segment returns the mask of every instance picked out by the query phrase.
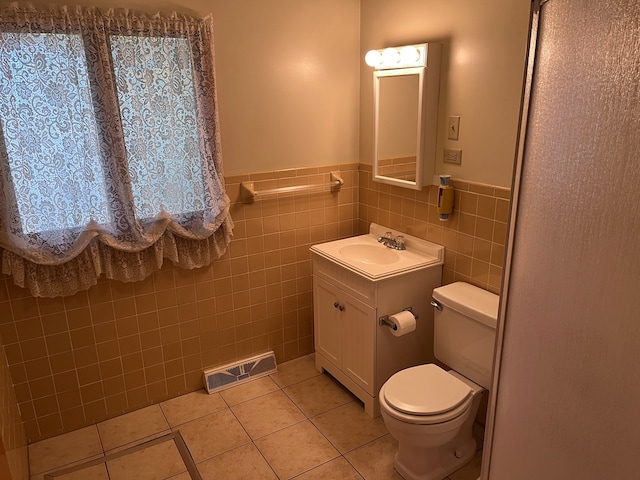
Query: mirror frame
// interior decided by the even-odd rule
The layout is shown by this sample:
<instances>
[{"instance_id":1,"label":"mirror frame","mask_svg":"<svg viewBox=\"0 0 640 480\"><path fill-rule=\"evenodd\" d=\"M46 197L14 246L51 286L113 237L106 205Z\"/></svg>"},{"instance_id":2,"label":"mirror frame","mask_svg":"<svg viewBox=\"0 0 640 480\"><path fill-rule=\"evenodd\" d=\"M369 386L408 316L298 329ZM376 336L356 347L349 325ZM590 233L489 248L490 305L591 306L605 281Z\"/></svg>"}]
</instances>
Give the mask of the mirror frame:
<instances>
[{"instance_id":1,"label":"mirror frame","mask_svg":"<svg viewBox=\"0 0 640 480\"><path fill-rule=\"evenodd\" d=\"M437 185L438 181L435 172L437 137L439 112L440 80L442 45L438 43L426 43L368 51L365 57L366 64L374 68L373 76L374 102L374 150L372 180L375 181L420 191L425 185ZM416 177L414 182L378 174L378 141L380 124L379 115L380 79L384 77L419 74L418 131L416 137ZM414 53L418 54L416 59Z\"/></svg>"},{"instance_id":2,"label":"mirror frame","mask_svg":"<svg viewBox=\"0 0 640 480\"><path fill-rule=\"evenodd\" d=\"M374 84L374 117L373 180L379 182L417 190L421 190L423 186L424 162L424 120L425 108L424 95L425 67L413 67L411 68L406 68L383 70L377 70L373 72ZM418 75L418 81L417 123L416 140L416 164L415 181L411 181L398 178L381 175L378 174L379 168L379 160L378 156L379 146L379 132L380 124L379 119L380 107L380 83L382 78L389 77L406 76L409 75Z\"/></svg>"}]
</instances>

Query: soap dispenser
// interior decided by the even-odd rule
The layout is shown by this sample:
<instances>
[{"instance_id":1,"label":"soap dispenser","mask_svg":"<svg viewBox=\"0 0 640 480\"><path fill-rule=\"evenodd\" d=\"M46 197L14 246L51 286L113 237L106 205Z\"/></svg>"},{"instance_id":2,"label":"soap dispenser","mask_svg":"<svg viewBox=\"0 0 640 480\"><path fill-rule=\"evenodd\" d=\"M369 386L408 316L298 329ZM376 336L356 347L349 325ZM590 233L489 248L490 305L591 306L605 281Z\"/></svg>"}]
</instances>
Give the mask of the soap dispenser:
<instances>
[{"instance_id":1,"label":"soap dispenser","mask_svg":"<svg viewBox=\"0 0 640 480\"><path fill-rule=\"evenodd\" d=\"M440 184L438 188L437 209L440 221L446 221L453 210L454 198L454 192L453 187L450 183L451 179L451 175L440 175Z\"/></svg>"}]
</instances>

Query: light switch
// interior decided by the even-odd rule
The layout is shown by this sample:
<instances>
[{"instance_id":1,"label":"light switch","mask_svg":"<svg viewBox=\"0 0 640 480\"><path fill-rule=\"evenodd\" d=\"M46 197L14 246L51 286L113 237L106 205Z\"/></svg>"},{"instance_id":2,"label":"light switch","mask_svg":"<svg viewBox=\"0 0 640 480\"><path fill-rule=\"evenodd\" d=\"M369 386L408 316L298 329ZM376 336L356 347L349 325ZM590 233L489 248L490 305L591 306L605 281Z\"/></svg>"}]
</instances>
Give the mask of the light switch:
<instances>
[{"instance_id":1,"label":"light switch","mask_svg":"<svg viewBox=\"0 0 640 480\"><path fill-rule=\"evenodd\" d=\"M450 116L448 119L448 139L453 140L458 140L459 136L459 130L460 116Z\"/></svg>"}]
</instances>

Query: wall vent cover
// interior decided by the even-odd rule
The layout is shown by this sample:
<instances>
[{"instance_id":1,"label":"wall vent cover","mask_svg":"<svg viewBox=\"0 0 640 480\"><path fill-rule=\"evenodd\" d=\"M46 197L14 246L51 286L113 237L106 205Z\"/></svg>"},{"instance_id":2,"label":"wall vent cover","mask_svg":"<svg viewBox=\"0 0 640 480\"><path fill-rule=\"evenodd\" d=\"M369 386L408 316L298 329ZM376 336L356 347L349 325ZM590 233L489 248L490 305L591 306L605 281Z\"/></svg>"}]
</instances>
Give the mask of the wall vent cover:
<instances>
[{"instance_id":1,"label":"wall vent cover","mask_svg":"<svg viewBox=\"0 0 640 480\"><path fill-rule=\"evenodd\" d=\"M276 361L274 351L263 354L239 361L235 363L212 369L208 369L203 372L204 384L209 394L243 383L249 380L262 377L277 371Z\"/></svg>"}]
</instances>

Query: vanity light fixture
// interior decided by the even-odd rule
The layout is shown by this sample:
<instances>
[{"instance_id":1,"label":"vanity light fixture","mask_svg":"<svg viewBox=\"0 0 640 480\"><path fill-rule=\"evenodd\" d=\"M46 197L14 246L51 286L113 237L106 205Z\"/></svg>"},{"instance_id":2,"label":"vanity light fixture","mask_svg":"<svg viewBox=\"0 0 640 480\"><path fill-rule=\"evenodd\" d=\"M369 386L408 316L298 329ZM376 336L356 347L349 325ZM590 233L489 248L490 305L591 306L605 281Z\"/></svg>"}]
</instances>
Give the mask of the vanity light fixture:
<instances>
[{"instance_id":1,"label":"vanity light fixture","mask_svg":"<svg viewBox=\"0 0 640 480\"><path fill-rule=\"evenodd\" d=\"M426 53L427 48L426 44L418 44L399 47L388 48L379 50L369 50L365 56L365 60L366 64L376 69L390 69L401 68L422 67L426 66Z\"/></svg>"}]
</instances>

